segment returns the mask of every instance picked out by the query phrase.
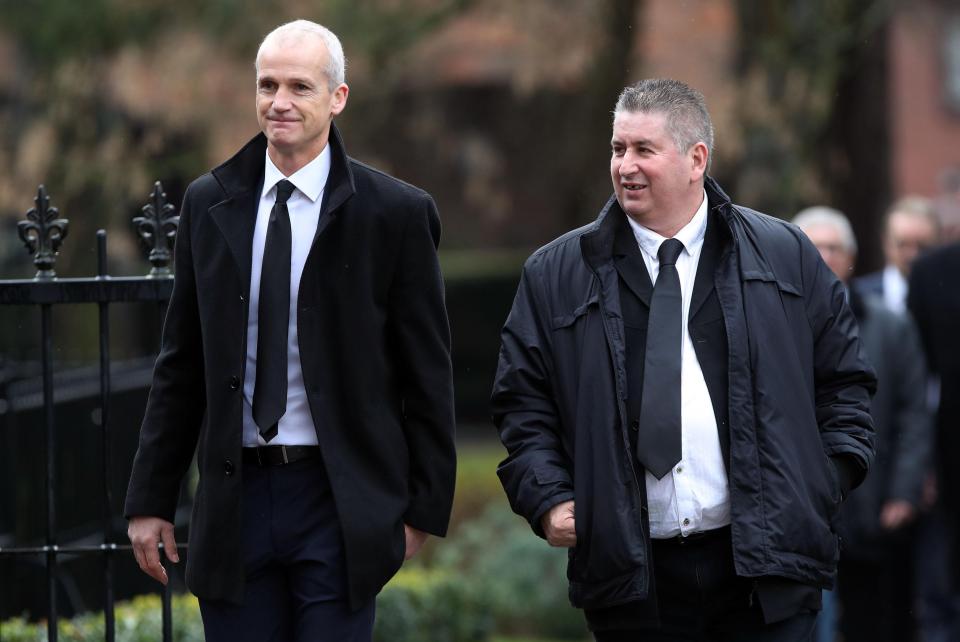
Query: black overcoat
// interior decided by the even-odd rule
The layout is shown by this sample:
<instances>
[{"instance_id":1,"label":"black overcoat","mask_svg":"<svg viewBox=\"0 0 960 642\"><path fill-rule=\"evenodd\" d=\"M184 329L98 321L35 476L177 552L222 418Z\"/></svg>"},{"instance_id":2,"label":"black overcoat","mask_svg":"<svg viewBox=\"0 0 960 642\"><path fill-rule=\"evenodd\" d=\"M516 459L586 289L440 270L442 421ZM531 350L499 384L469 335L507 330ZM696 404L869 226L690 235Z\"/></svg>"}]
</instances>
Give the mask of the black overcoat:
<instances>
[{"instance_id":1,"label":"black overcoat","mask_svg":"<svg viewBox=\"0 0 960 642\"><path fill-rule=\"evenodd\" d=\"M441 226L435 205L429 194L347 157L335 125L330 136L332 163L317 230L300 282L297 317L303 379L343 532L351 603L356 606L376 594L401 565L404 554L404 523L436 535L444 536L451 508L455 473L453 390L448 321L437 254ZM242 391L253 235L267 140L260 134L228 161L190 184L184 197L175 252L175 282L126 500L125 514L173 518L180 485L198 444L199 482L194 501L186 571L187 586L201 598L241 601L244 585L240 536L242 503Z\"/></svg>"}]
</instances>

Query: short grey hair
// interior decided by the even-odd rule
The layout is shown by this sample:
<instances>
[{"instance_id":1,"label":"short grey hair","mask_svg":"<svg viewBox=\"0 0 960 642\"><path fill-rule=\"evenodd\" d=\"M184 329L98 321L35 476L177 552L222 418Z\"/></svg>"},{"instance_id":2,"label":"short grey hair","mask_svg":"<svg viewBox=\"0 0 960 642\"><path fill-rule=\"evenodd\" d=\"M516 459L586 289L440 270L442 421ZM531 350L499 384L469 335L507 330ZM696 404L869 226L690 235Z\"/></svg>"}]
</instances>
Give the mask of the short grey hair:
<instances>
[{"instance_id":1,"label":"short grey hair","mask_svg":"<svg viewBox=\"0 0 960 642\"><path fill-rule=\"evenodd\" d=\"M792 223L802 230L817 226L830 226L839 231L844 248L853 255L857 255L858 247L853 230L848 218L839 210L825 206L814 206L802 210L793 218Z\"/></svg>"},{"instance_id":2,"label":"short grey hair","mask_svg":"<svg viewBox=\"0 0 960 642\"><path fill-rule=\"evenodd\" d=\"M341 42L335 34L324 26L311 21L300 19L279 26L265 36L258 49L255 65L258 72L261 54L266 44L270 41L287 37L301 37L305 35L317 36L324 44L328 53L328 61L323 71L327 77L329 90L333 91L336 87L345 82L346 62Z\"/></svg>"},{"instance_id":3,"label":"short grey hair","mask_svg":"<svg viewBox=\"0 0 960 642\"><path fill-rule=\"evenodd\" d=\"M886 212L883 227L885 236L888 232L891 218L896 214L901 214L922 219L926 219L932 226L936 234L940 232L941 221L931 200L922 196L910 195L899 199L892 204Z\"/></svg>"},{"instance_id":4,"label":"short grey hair","mask_svg":"<svg viewBox=\"0 0 960 642\"><path fill-rule=\"evenodd\" d=\"M614 111L614 118L621 113L661 113L667 116L666 126L678 150L685 153L698 142L704 143L708 150L708 169L712 160L714 143L714 129L703 95L698 91L680 81L668 79L645 79L623 89L618 98Z\"/></svg>"}]
</instances>

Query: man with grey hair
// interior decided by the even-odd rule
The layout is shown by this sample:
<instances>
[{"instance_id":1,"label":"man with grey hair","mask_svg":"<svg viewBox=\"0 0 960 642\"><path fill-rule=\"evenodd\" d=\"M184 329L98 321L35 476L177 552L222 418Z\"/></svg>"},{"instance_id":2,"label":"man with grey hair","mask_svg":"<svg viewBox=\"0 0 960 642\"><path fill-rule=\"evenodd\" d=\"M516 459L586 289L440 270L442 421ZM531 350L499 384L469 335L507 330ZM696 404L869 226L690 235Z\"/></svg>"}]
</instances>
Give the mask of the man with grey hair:
<instances>
[{"instance_id":1,"label":"man with grey hair","mask_svg":"<svg viewBox=\"0 0 960 642\"><path fill-rule=\"evenodd\" d=\"M167 584L157 545L162 541L169 562L179 562L172 524L180 483L199 441L198 476L185 581L199 599L207 641L369 641L372 634L375 596L406 559L416 554L429 534L445 535L451 507L455 472L453 397L449 331L437 254L441 223L430 195L349 158L334 120L347 105L343 50L335 34L318 24L300 20L278 27L264 39L256 58L256 110L261 132L228 161L191 183L184 197L177 240L175 282L125 505L133 551L142 570Z\"/></svg>"},{"instance_id":2,"label":"man with grey hair","mask_svg":"<svg viewBox=\"0 0 960 642\"><path fill-rule=\"evenodd\" d=\"M857 278L852 281L852 286L862 294L879 297L889 310L903 315L907 310L908 283L912 266L917 257L939 242L940 226L933 204L929 199L917 196L908 196L894 202L886 212L883 227L883 250L886 264L883 269Z\"/></svg>"},{"instance_id":3,"label":"man with grey hair","mask_svg":"<svg viewBox=\"0 0 960 642\"><path fill-rule=\"evenodd\" d=\"M502 349L492 397L494 419L508 454L497 470L513 508L551 545L569 548L570 602L583 609L597 641L672 640L808 640L820 605L820 590L834 583L838 545L835 526L840 501L862 480L873 457L873 427L868 405L876 379L861 354L857 328L842 286L798 228L733 203L708 174L714 133L702 95L674 80L644 80L623 90L614 113L610 170L614 193L593 223L568 233L535 252L526 262L513 306L502 332Z\"/></svg>"},{"instance_id":4,"label":"man with grey hair","mask_svg":"<svg viewBox=\"0 0 960 642\"><path fill-rule=\"evenodd\" d=\"M922 491L932 452L933 426L925 395L927 373L919 332L910 317L890 311L878 297L848 290L849 302L859 325L863 347L876 372L879 381L871 409L877 437L877 454L869 477L841 508L839 530L844 542L839 569L840 628L846 640L860 640L900 642L914 637L913 547L915 538L914 522L922 502ZM819 206L803 210L792 220L812 241L828 266L845 285L850 281L858 249L848 218L836 209Z\"/></svg>"}]
</instances>

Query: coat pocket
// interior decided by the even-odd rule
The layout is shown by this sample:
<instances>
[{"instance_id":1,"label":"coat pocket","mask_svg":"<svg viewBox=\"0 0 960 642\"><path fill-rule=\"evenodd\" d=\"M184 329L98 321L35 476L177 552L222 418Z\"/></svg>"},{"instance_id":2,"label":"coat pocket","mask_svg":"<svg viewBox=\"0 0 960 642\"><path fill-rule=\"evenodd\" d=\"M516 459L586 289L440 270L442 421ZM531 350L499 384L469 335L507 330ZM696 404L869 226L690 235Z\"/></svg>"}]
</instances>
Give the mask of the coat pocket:
<instances>
[{"instance_id":1,"label":"coat pocket","mask_svg":"<svg viewBox=\"0 0 960 642\"><path fill-rule=\"evenodd\" d=\"M552 329L557 330L573 326L576 322L587 314L591 307L597 307L599 304L599 296L595 293L590 296L581 304L575 308L572 312L555 316L552 319Z\"/></svg>"}]
</instances>

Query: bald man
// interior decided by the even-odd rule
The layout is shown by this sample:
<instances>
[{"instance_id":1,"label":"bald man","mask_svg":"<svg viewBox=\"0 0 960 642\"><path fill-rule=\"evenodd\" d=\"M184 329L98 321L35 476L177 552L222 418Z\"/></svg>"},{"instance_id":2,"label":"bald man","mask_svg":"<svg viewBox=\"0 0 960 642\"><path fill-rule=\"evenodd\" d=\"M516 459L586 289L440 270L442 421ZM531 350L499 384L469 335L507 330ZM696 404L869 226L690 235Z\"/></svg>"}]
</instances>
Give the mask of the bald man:
<instances>
[{"instance_id":1,"label":"bald man","mask_svg":"<svg viewBox=\"0 0 960 642\"><path fill-rule=\"evenodd\" d=\"M333 120L347 105L343 48L332 31L302 19L277 28L264 39L256 58L256 114L262 132L226 162L193 182L185 193L177 239L175 283L126 500L128 531L140 568L160 582L168 582L157 547L162 540L168 561L179 562L172 524L181 480L199 443L199 482L195 496L186 569L187 586L199 597L207 641L370 641L376 594L430 534L445 535L452 501L455 470L453 397L449 331L437 254L441 223L430 195L349 158Z\"/></svg>"}]
</instances>

